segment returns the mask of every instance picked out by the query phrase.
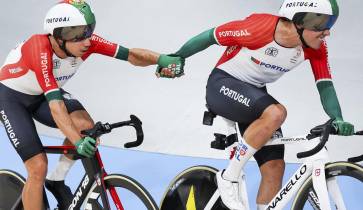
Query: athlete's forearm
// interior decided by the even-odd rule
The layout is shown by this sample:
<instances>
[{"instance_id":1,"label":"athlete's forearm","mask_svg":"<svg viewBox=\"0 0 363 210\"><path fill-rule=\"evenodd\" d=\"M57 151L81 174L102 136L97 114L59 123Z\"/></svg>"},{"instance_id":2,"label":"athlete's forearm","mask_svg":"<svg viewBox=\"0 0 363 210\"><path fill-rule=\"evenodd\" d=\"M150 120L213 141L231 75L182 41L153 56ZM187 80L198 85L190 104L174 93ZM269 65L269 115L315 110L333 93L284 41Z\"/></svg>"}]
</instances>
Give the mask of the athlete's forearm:
<instances>
[{"instance_id":1,"label":"athlete's forearm","mask_svg":"<svg viewBox=\"0 0 363 210\"><path fill-rule=\"evenodd\" d=\"M74 144L79 140L81 139L81 137L69 115L63 100L51 100L49 103L50 108L52 116L57 126L68 139Z\"/></svg>"},{"instance_id":2,"label":"athlete's forearm","mask_svg":"<svg viewBox=\"0 0 363 210\"><path fill-rule=\"evenodd\" d=\"M160 55L160 54L146 49L134 48L133 48L129 50L128 61L132 64L136 66L147 66L157 64L158 59Z\"/></svg>"},{"instance_id":3,"label":"athlete's forearm","mask_svg":"<svg viewBox=\"0 0 363 210\"><path fill-rule=\"evenodd\" d=\"M317 83L317 87L320 95L321 102L325 111L328 115L330 118L335 119L333 118L338 118L342 119L342 114L340 105L332 82L330 81L322 81Z\"/></svg>"},{"instance_id":4,"label":"athlete's forearm","mask_svg":"<svg viewBox=\"0 0 363 210\"><path fill-rule=\"evenodd\" d=\"M199 52L204 50L210 46L217 43L214 36L214 28L203 32L200 34L192 38L183 45L175 54L182 57L182 58L186 58L191 56Z\"/></svg>"}]
</instances>

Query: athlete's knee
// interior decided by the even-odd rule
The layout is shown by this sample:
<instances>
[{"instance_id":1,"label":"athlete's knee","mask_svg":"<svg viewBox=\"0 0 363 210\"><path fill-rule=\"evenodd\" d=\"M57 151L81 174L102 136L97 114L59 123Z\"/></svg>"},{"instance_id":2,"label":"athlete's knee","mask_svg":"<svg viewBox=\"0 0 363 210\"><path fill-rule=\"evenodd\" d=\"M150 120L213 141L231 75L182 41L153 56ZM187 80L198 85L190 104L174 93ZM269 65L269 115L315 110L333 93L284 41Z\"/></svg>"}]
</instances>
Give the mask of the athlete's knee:
<instances>
[{"instance_id":1,"label":"athlete's knee","mask_svg":"<svg viewBox=\"0 0 363 210\"><path fill-rule=\"evenodd\" d=\"M26 161L25 163L28 174L28 179L30 179L33 181L40 182L44 182L47 173L47 169L48 165L47 159L44 153L43 153L35 156Z\"/></svg>"},{"instance_id":2,"label":"athlete's knee","mask_svg":"<svg viewBox=\"0 0 363 210\"><path fill-rule=\"evenodd\" d=\"M263 113L262 117L269 119L274 125L279 126L285 121L287 115L287 111L285 107L283 105L279 104L273 104L269 106L268 106Z\"/></svg>"},{"instance_id":3,"label":"athlete's knee","mask_svg":"<svg viewBox=\"0 0 363 210\"><path fill-rule=\"evenodd\" d=\"M91 121L87 119L79 119L77 125L76 125L79 131L80 129L80 131L93 128L94 124L93 121Z\"/></svg>"},{"instance_id":4,"label":"athlete's knee","mask_svg":"<svg viewBox=\"0 0 363 210\"><path fill-rule=\"evenodd\" d=\"M79 111L76 111L72 113L71 114L72 121L74 122L78 130L80 131L92 128L94 126L94 122L93 121L87 112L83 110Z\"/></svg>"}]
</instances>

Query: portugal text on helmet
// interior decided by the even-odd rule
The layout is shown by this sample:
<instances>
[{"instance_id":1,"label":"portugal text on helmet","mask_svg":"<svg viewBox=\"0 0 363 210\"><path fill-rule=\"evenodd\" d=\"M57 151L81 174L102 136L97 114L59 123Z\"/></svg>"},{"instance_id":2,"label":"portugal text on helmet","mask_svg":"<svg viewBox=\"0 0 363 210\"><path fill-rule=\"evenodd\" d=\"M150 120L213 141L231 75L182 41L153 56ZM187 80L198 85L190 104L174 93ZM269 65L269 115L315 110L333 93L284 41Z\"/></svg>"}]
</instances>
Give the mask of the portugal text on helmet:
<instances>
[{"instance_id":1,"label":"portugal text on helmet","mask_svg":"<svg viewBox=\"0 0 363 210\"><path fill-rule=\"evenodd\" d=\"M70 21L70 17L60 17L56 18L52 18L46 19L47 24L48 23L63 22Z\"/></svg>"},{"instance_id":2,"label":"portugal text on helmet","mask_svg":"<svg viewBox=\"0 0 363 210\"><path fill-rule=\"evenodd\" d=\"M316 3L310 2L291 2L293 3L288 3L287 2L286 7L317 7L317 3L315 2Z\"/></svg>"}]
</instances>

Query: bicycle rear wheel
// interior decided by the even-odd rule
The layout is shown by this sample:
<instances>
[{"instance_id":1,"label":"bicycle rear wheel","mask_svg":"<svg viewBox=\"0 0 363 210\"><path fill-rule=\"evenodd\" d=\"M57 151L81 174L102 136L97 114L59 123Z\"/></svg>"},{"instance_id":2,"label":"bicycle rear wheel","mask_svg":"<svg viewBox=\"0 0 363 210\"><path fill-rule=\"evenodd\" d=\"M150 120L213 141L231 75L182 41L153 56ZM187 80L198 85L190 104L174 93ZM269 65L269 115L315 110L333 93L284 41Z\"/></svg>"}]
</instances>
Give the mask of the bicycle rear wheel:
<instances>
[{"instance_id":1,"label":"bicycle rear wheel","mask_svg":"<svg viewBox=\"0 0 363 210\"><path fill-rule=\"evenodd\" d=\"M361 209L361 200L363 192L363 169L360 165L348 162L336 162L325 165L325 171L326 179L336 179L338 183L340 191L342 195L345 207L349 210ZM313 187L312 181L312 177L309 177L302 186L298 192L293 202L291 209L296 210L320 210L319 203L316 193ZM334 203L331 195L330 194L331 205L332 207L338 205L335 209L344 209L341 204Z\"/></svg>"},{"instance_id":2,"label":"bicycle rear wheel","mask_svg":"<svg viewBox=\"0 0 363 210\"><path fill-rule=\"evenodd\" d=\"M19 174L13 171L9 170L0 170L0 210L8 210L13 208L17 201L19 205L17 209L23 209L21 202L21 196L24 184L25 184L25 178L23 177Z\"/></svg>"},{"instance_id":3,"label":"bicycle rear wheel","mask_svg":"<svg viewBox=\"0 0 363 210\"><path fill-rule=\"evenodd\" d=\"M212 167L206 166L194 166L184 170L180 173L173 179L164 195L162 199L161 204L160 210L197 210L204 209L211 198L217 189L217 186L215 182L215 175L218 170ZM210 210L229 210L222 203L220 196L212 206Z\"/></svg>"},{"instance_id":4,"label":"bicycle rear wheel","mask_svg":"<svg viewBox=\"0 0 363 210\"><path fill-rule=\"evenodd\" d=\"M112 174L105 176L104 180L107 191L108 199L110 203L111 209L121 209L130 210L134 209L141 210L157 210L159 209L157 205L153 199L148 191L140 184L135 180L127 176L119 174ZM86 198L82 208L80 209L86 209L99 210L104 209L101 198L100 193L100 188L95 182ZM110 191L113 187L116 191L117 195L121 202L122 208L118 208L115 203L110 193Z\"/></svg>"}]
</instances>

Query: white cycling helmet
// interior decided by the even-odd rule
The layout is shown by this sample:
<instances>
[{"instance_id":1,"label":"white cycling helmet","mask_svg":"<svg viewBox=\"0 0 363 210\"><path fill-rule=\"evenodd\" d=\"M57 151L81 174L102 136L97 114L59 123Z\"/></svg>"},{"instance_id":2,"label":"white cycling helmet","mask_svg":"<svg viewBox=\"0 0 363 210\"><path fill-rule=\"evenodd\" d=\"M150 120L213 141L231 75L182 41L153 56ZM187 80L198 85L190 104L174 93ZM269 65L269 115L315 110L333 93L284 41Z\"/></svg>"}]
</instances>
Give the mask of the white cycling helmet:
<instances>
[{"instance_id":1,"label":"white cycling helmet","mask_svg":"<svg viewBox=\"0 0 363 210\"><path fill-rule=\"evenodd\" d=\"M316 31L320 31L329 30L333 26L337 19L339 14L339 8L336 0L306 0L302 1L298 0L284 0L279 11L279 15L288 19L295 23L297 25L301 25L305 29Z\"/></svg>"},{"instance_id":2,"label":"white cycling helmet","mask_svg":"<svg viewBox=\"0 0 363 210\"><path fill-rule=\"evenodd\" d=\"M90 7L85 1L81 0L65 0L60 2L54 6L48 11L44 20L44 30L48 33L52 35L57 39L68 41L79 41L90 37L93 33L96 23L95 16Z\"/></svg>"}]
</instances>

